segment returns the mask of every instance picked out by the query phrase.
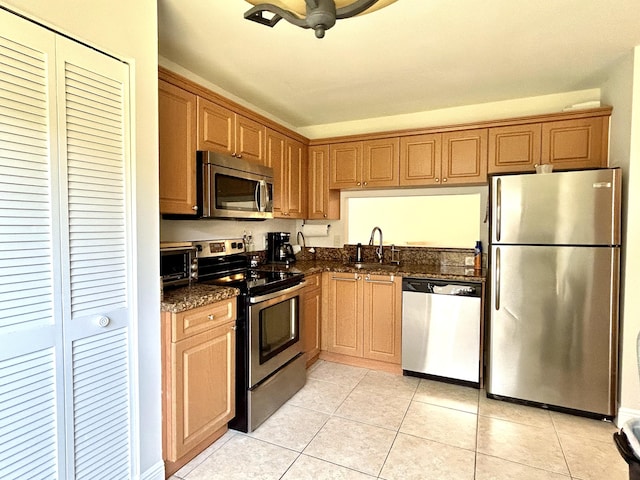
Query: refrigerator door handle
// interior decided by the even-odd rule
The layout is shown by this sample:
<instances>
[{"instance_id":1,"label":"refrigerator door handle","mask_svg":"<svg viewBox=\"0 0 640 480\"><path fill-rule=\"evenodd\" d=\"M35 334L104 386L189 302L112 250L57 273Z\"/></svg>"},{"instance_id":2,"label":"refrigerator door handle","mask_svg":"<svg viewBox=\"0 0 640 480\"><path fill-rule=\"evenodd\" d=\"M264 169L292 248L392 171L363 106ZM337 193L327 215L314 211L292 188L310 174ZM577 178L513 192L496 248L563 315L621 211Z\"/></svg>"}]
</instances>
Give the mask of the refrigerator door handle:
<instances>
[{"instance_id":1,"label":"refrigerator door handle","mask_svg":"<svg viewBox=\"0 0 640 480\"><path fill-rule=\"evenodd\" d=\"M496 184L496 238L498 242L501 240L501 183L502 183L500 178L498 178Z\"/></svg>"},{"instance_id":2,"label":"refrigerator door handle","mask_svg":"<svg viewBox=\"0 0 640 480\"><path fill-rule=\"evenodd\" d=\"M500 310L500 247L496 247L496 257L495 280L495 310Z\"/></svg>"}]
</instances>

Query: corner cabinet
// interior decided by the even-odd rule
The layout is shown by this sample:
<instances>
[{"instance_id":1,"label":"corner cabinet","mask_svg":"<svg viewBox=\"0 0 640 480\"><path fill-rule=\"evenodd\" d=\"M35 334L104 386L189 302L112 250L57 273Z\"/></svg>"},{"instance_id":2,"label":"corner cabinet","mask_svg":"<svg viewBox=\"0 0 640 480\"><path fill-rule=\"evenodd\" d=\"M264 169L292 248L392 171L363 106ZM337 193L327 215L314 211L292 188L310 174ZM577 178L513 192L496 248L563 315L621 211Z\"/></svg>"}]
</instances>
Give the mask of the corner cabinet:
<instances>
[{"instance_id":1,"label":"corner cabinet","mask_svg":"<svg viewBox=\"0 0 640 480\"><path fill-rule=\"evenodd\" d=\"M322 349L328 352L396 364L401 364L401 277L352 273L325 273L323 279L323 302L327 308L323 314L322 337Z\"/></svg>"},{"instance_id":2,"label":"corner cabinet","mask_svg":"<svg viewBox=\"0 0 640 480\"><path fill-rule=\"evenodd\" d=\"M160 213L192 215L196 215L196 166L197 96L163 80L159 80L158 106L159 110L159 177Z\"/></svg>"},{"instance_id":3,"label":"corner cabinet","mask_svg":"<svg viewBox=\"0 0 640 480\"><path fill-rule=\"evenodd\" d=\"M339 191L329 189L329 145L309 147L308 152L308 183L309 187L308 208L307 219L340 219L340 195Z\"/></svg>"},{"instance_id":4,"label":"corner cabinet","mask_svg":"<svg viewBox=\"0 0 640 480\"><path fill-rule=\"evenodd\" d=\"M166 473L171 475L226 432L228 422L235 416L235 371L236 299L234 298L179 313L163 312L162 318L163 400L163 449Z\"/></svg>"}]
</instances>

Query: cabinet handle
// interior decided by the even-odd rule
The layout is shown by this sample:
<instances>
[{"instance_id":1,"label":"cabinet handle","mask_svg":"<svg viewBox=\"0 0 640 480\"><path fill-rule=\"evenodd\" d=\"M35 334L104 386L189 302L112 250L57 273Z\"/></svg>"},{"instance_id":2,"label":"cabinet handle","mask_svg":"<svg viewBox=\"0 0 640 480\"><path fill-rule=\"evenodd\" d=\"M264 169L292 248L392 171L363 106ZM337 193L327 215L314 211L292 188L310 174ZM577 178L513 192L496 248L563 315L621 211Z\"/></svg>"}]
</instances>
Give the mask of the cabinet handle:
<instances>
[{"instance_id":1,"label":"cabinet handle","mask_svg":"<svg viewBox=\"0 0 640 480\"><path fill-rule=\"evenodd\" d=\"M367 182L363 182L363 186L367 186Z\"/></svg>"},{"instance_id":2,"label":"cabinet handle","mask_svg":"<svg viewBox=\"0 0 640 480\"><path fill-rule=\"evenodd\" d=\"M534 163L534 167L538 167L540 165L536 163L535 165Z\"/></svg>"},{"instance_id":3,"label":"cabinet handle","mask_svg":"<svg viewBox=\"0 0 640 480\"><path fill-rule=\"evenodd\" d=\"M447 182L447 178L445 178L444 177L443 182Z\"/></svg>"},{"instance_id":4,"label":"cabinet handle","mask_svg":"<svg viewBox=\"0 0 640 480\"><path fill-rule=\"evenodd\" d=\"M207 318L209 319L207 320L214 320L214 316L213 314L209 314Z\"/></svg>"},{"instance_id":5,"label":"cabinet handle","mask_svg":"<svg viewBox=\"0 0 640 480\"><path fill-rule=\"evenodd\" d=\"M237 158L242 158L242 154L237 154Z\"/></svg>"},{"instance_id":6,"label":"cabinet handle","mask_svg":"<svg viewBox=\"0 0 640 480\"><path fill-rule=\"evenodd\" d=\"M349 278L345 278L341 277L332 276L332 280L343 281L353 282L358 280L358 278L357 274L354 274L354 278L353 279Z\"/></svg>"},{"instance_id":7,"label":"cabinet handle","mask_svg":"<svg viewBox=\"0 0 640 480\"><path fill-rule=\"evenodd\" d=\"M438 179L437 177L435 180L436 183L439 183L440 181L439 177Z\"/></svg>"},{"instance_id":8,"label":"cabinet handle","mask_svg":"<svg viewBox=\"0 0 640 480\"><path fill-rule=\"evenodd\" d=\"M394 276L392 275L390 276L390 280L371 280L369 275L366 276L365 281L369 283L380 284L394 284Z\"/></svg>"},{"instance_id":9,"label":"cabinet handle","mask_svg":"<svg viewBox=\"0 0 640 480\"><path fill-rule=\"evenodd\" d=\"M197 212L198 211L198 207L199 206L195 205L193 207L192 205L192 210Z\"/></svg>"},{"instance_id":10,"label":"cabinet handle","mask_svg":"<svg viewBox=\"0 0 640 480\"><path fill-rule=\"evenodd\" d=\"M234 324L231 328L231 330L235 331L237 330L237 326L235 325Z\"/></svg>"},{"instance_id":11,"label":"cabinet handle","mask_svg":"<svg viewBox=\"0 0 640 480\"><path fill-rule=\"evenodd\" d=\"M361 182L357 182L357 186L360 186L361 184Z\"/></svg>"},{"instance_id":12,"label":"cabinet handle","mask_svg":"<svg viewBox=\"0 0 640 480\"><path fill-rule=\"evenodd\" d=\"M326 218L327 216L327 214L323 214L323 217Z\"/></svg>"}]
</instances>

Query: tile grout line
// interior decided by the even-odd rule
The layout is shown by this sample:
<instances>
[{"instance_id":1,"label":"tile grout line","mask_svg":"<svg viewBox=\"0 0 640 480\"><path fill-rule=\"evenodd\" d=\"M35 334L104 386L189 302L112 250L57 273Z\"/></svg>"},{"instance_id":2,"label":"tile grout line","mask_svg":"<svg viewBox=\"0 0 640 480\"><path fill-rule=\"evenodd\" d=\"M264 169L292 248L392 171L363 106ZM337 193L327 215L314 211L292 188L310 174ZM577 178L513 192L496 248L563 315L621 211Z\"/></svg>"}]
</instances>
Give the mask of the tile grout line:
<instances>
[{"instance_id":1,"label":"tile grout line","mask_svg":"<svg viewBox=\"0 0 640 480\"><path fill-rule=\"evenodd\" d=\"M378 473L377 478L384 478L380 476L387 462L392 449L398 437L400 430L410 408L418 388L420 381L416 385L416 387L412 395L399 426L396 431L394 438L389 449L380 469Z\"/></svg>"}]
</instances>

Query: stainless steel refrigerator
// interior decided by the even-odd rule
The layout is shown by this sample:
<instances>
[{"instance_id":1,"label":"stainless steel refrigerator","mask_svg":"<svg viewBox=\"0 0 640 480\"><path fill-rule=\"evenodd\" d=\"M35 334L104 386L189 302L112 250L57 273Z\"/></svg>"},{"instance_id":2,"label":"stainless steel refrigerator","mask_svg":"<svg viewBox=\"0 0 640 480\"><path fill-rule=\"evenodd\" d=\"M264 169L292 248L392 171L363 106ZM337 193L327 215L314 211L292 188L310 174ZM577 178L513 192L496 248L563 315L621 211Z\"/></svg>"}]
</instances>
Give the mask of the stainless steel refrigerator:
<instances>
[{"instance_id":1,"label":"stainless steel refrigerator","mask_svg":"<svg viewBox=\"0 0 640 480\"><path fill-rule=\"evenodd\" d=\"M495 176L491 183L490 318L486 392L490 397L505 397L606 416L615 416L617 388L621 178L619 168L584 171Z\"/></svg>"}]
</instances>

